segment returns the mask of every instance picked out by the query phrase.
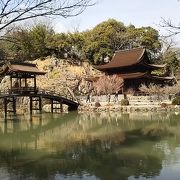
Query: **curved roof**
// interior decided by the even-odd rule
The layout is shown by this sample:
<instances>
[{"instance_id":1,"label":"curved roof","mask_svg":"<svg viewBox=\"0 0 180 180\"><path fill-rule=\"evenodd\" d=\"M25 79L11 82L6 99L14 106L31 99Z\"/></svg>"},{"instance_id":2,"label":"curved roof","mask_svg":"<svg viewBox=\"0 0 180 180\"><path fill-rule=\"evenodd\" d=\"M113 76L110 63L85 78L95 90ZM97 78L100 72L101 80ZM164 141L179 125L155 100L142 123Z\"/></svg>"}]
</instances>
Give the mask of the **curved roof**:
<instances>
[{"instance_id":1,"label":"curved roof","mask_svg":"<svg viewBox=\"0 0 180 180\"><path fill-rule=\"evenodd\" d=\"M149 73L143 72L137 72L135 73L130 73L122 74L118 74L118 76L124 79L136 79L144 77Z\"/></svg>"},{"instance_id":2,"label":"curved roof","mask_svg":"<svg viewBox=\"0 0 180 180\"><path fill-rule=\"evenodd\" d=\"M5 65L1 68L0 69L0 75L9 75L14 72L23 73L27 73L31 74L42 75L46 74L46 72L43 72L39 70L35 64L27 63L12 63L10 64Z\"/></svg>"},{"instance_id":3,"label":"curved roof","mask_svg":"<svg viewBox=\"0 0 180 180\"><path fill-rule=\"evenodd\" d=\"M146 52L145 48L138 48L134 49L123 50L116 52L114 56L110 62L106 64L97 66L95 66L93 67L100 70L107 69L123 67L127 67L133 65L134 65L141 62L143 59L143 57Z\"/></svg>"},{"instance_id":4,"label":"curved roof","mask_svg":"<svg viewBox=\"0 0 180 180\"><path fill-rule=\"evenodd\" d=\"M154 75L149 75L151 76L147 76L148 78L160 80L175 80L175 77L169 76L166 77Z\"/></svg>"}]
</instances>

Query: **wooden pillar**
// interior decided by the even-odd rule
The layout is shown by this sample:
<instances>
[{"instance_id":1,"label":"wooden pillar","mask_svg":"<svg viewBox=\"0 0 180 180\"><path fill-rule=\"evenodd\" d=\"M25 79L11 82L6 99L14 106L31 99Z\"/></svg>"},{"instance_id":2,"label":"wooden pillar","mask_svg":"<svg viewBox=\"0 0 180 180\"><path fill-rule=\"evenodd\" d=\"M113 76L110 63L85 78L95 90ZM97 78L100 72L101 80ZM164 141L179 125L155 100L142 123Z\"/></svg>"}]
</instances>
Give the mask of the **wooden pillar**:
<instances>
[{"instance_id":1,"label":"wooden pillar","mask_svg":"<svg viewBox=\"0 0 180 180\"><path fill-rule=\"evenodd\" d=\"M33 106L32 97L30 97L30 115L32 115L32 110Z\"/></svg>"},{"instance_id":2,"label":"wooden pillar","mask_svg":"<svg viewBox=\"0 0 180 180\"><path fill-rule=\"evenodd\" d=\"M12 103L13 109L13 113L16 114L16 99L17 98L13 97L13 103L12 101L13 105Z\"/></svg>"},{"instance_id":3,"label":"wooden pillar","mask_svg":"<svg viewBox=\"0 0 180 180\"><path fill-rule=\"evenodd\" d=\"M7 116L7 98L4 98L4 107L5 119Z\"/></svg>"},{"instance_id":4,"label":"wooden pillar","mask_svg":"<svg viewBox=\"0 0 180 180\"><path fill-rule=\"evenodd\" d=\"M42 112L42 97L39 97L39 110L41 114Z\"/></svg>"},{"instance_id":5,"label":"wooden pillar","mask_svg":"<svg viewBox=\"0 0 180 180\"><path fill-rule=\"evenodd\" d=\"M25 78L25 87L28 87L27 80L27 78Z\"/></svg>"},{"instance_id":6,"label":"wooden pillar","mask_svg":"<svg viewBox=\"0 0 180 180\"><path fill-rule=\"evenodd\" d=\"M51 99L51 113L53 113L53 99Z\"/></svg>"},{"instance_id":7,"label":"wooden pillar","mask_svg":"<svg viewBox=\"0 0 180 180\"><path fill-rule=\"evenodd\" d=\"M19 85L20 89L22 85L21 82L21 78L19 78Z\"/></svg>"},{"instance_id":8,"label":"wooden pillar","mask_svg":"<svg viewBox=\"0 0 180 180\"><path fill-rule=\"evenodd\" d=\"M10 90L12 90L12 77L10 77Z\"/></svg>"},{"instance_id":9,"label":"wooden pillar","mask_svg":"<svg viewBox=\"0 0 180 180\"><path fill-rule=\"evenodd\" d=\"M36 90L36 75L34 75L34 90Z\"/></svg>"},{"instance_id":10,"label":"wooden pillar","mask_svg":"<svg viewBox=\"0 0 180 180\"><path fill-rule=\"evenodd\" d=\"M63 112L63 106L61 101L60 104L60 112Z\"/></svg>"}]
</instances>

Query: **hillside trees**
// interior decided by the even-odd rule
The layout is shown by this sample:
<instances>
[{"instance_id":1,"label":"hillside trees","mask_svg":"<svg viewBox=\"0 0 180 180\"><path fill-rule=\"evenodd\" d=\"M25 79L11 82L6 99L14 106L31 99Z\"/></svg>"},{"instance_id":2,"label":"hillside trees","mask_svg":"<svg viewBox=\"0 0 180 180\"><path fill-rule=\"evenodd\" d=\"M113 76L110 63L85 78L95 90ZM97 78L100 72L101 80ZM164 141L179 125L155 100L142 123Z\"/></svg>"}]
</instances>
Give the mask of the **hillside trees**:
<instances>
[{"instance_id":1,"label":"hillside trees","mask_svg":"<svg viewBox=\"0 0 180 180\"><path fill-rule=\"evenodd\" d=\"M52 50L52 53L54 50L55 55L58 57L63 57L65 53L66 53L70 52L71 48L71 44L70 42L69 35L66 33L54 33L50 38L49 36L50 40L49 38L47 44L48 49Z\"/></svg>"},{"instance_id":2,"label":"hillside trees","mask_svg":"<svg viewBox=\"0 0 180 180\"><path fill-rule=\"evenodd\" d=\"M180 65L180 62L176 55L176 52L170 49L166 51L165 51L163 55L163 62L167 64L166 67L166 71L167 75L172 75L177 72L178 69Z\"/></svg>"},{"instance_id":3,"label":"hillside trees","mask_svg":"<svg viewBox=\"0 0 180 180\"><path fill-rule=\"evenodd\" d=\"M91 61L96 64L102 64L104 63L104 59L107 55L108 56L112 57L114 52L118 50L130 48L142 47L146 47L153 60L161 50L161 44L159 40L159 36L158 32L154 28L150 27L135 28L133 25L127 26L126 26L121 22L117 21L113 19L109 19L109 20L103 22L97 25L96 27L89 31L85 33L85 42L84 51L86 54L88 58Z\"/></svg>"},{"instance_id":4,"label":"hillside trees","mask_svg":"<svg viewBox=\"0 0 180 180\"><path fill-rule=\"evenodd\" d=\"M16 47L18 52L17 56L26 58L39 56L41 53L46 54L46 51L42 51L46 48L45 47L39 48L39 42L44 40L42 29L40 29L39 33L33 36L38 38L36 45L30 48L30 42L28 46L27 41L26 40L23 46L20 40L20 43L18 42L20 36L22 41L23 37L24 38L29 40L29 35L24 28L20 30L15 29L16 32L14 32L14 28L20 25L24 21L29 21L27 20L38 18L38 21L42 17L61 17L68 18L66 17L76 16L83 12L87 7L96 4L91 0L70 0L72 1L66 0L29 0L1 0L0 3L0 39L2 43L6 40L7 45L3 44L0 50L2 52L7 56L10 54L11 58L15 58L13 52ZM10 32L18 35L17 39L15 38L13 39L8 37ZM31 51L31 48L35 48L37 50L35 55L33 50ZM11 33L11 37L14 37ZM41 33L42 37L39 37ZM12 55L10 52L12 51Z\"/></svg>"},{"instance_id":5,"label":"hillside trees","mask_svg":"<svg viewBox=\"0 0 180 180\"><path fill-rule=\"evenodd\" d=\"M6 37L9 41L6 43L8 46L9 47L4 47L7 51L8 56L14 58L12 59L26 60L28 59L29 60L37 58L42 57L49 55L48 48L48 42L50 42L54 33L54 31L48 26L44 24L38 24L29 29L26 26L25 28L19 27L15 28L14 30L7 34L6 33Z\"/></svg>"},{"instance_id":6,"label":"hillside trees","mask_svg":"<svg viewBox=\"0 0 180 180\"><path fill-rule=\"evenodd\" d=\"M144 27L140 28L137 28L136 40L138 45L146 48L149 53L151 61L152 59L156 59L156 56L158 56L160 52L161 48L161 44L159 39L159 35L158 31L151 27Z\"/></svg>"},{"instance_id":7,"label":"hillside trees","mask_svg":"<svg viewBox=\"0 0 180 180\"><path fill-rule=\"evenodd\" d=\"M15 30L6 35L7 38L13 40L8 43L9 45L8 53L15 57L16 59L18 58L23 60L27 59L29 60L37 58L44 57L50 55L56 55L57 57L64 58L66 53L69 58L76 59L80 60L84 56L82 51L83 43L84 45L83 33L77 33L79 32L71 33L55 33L51 27L47 25L41 23L36 25L29 29L26 27L23 28L21 27L16 28Z\"/></svg>"},{"instance_id":8,"label":"hillside trees","mask_svg":"<svg viewBox=\"0 0 180 180\"><path fill-rule=\"evenodd\" d=\"M83 49L85 41L85 37L83 32L80 32L82 33L75 31L77 32L72 33L68 33L69 37L70 48L70 52L68 53L70 57L76 60L81 60L86 58Z\"/></svg>"},{"instance_id":9,"label":"hillside trees","mask_svg":"<svg viewBox=\"0 0 180 180\"><path fill-rule=\"evenodd\" d=\"M121 49L125 46L124 44L126 43L125 34L125 28L124 24L113 19L109 19L108 21L105 21L99 24L91 30L85 33L85 41L84 52L85 52L88 59L94 63L103 63L104 58L107 56L112 56L115 50L120 49Z\"/></svg>"},{"instance_id":10,"label":"hillside trees","mask_svg":"<svg viewBox=\"0 0 180 180\"><path fill-rule=\"evenodd\" d=\"M161 49L161 44L159 39L159 35L158 31L151 27L146 27L136 28L132 25L131 25L126 28L127 33L127 36L129 47L140 47L138 46L146 47L147 50L153 54L154 54L158 53Z\"/></svg>"},{"instance_id":11,"label":"hillside trees","mask_svg":"<svg viewBox=\"0 0 180 180\"><path fill-rule=\"evenodd\" d=\"M47 45L50 40L51 42L51 38L54 33L54 32L51 28L46 25L42 24L39 24L35 26L30 30L29 35L31 38L32 43L33 47L33 58L37 58L42 56L43 57L48 55L48 52Z\"/></svg>"},{"instance_id":12,"label":"hillside trees","mask_svg":"<svg viewBox=\"0 0 180 180\"><path fill-rule=\"evenodd\" d=\"M105 63L107 59L111 59L115 51L124 49L142 47L146 47L153 60L157 56L161 49L161 44L160 44L158 31L157 31L151 27L147 27L137 28L134 25L126 26L123 23L113 19L108 20L103 22L94 27L93 29L82 32L55 33L52 28L46 25L42 24L38 24L29 29L28 27L20 28L16 28L13 32L7 33L6 37L11 40L15 41L14 44L10 42L10 46L11 54L19 57L22 59L31 59L35 58L42 57L55 53L57 57L63 58L65 54L69 57L76 60L88 59L92 64L101 64Z\"/></svg>"},{"instance_id":13,"label":"hillside trees","mask_svg":"<svg viewBox=\"0 0 180 180\"><path fill-rule=\"evenodd\" d=\"M55 33L52 28L53 27L47 26L49 25L39 23L30 28L26 27L18 27L16 28L12 31L6 34L6 37L9 41L6 42L7 46L0 47L5 50L8 57L13 57L13 59L29 60L37 58L43 57L54 54L58 57L63 58L65 58L64 57L66 53L68 57L80 60L84 56L82 50L82 49L84 42L84 38L83 33L76 32L74 33Z\"/></svg>"}]
</instances>

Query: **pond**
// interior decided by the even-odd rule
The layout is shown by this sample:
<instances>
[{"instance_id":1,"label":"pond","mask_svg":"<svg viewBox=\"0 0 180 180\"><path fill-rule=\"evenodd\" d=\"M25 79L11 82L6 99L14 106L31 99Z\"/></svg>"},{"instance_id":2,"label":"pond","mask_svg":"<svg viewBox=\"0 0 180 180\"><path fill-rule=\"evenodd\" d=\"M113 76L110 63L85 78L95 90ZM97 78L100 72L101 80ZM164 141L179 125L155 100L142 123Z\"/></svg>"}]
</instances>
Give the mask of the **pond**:
<instances>
[{"instance_id":1,"label":"pond","mask_svg":"<svg viewBox=\"0 0 180 180\"><path fill-rule=\"evenodd\" d=\"M167 113L163 112L159 113L133 113L129 114L117 112L112 112L94 113L81 113L55 114L47 113L30 116L26 114L8 117L7 122L5 122L1 115L0 124L0 179L13 180L68 180L77 180L81 179L90 180L133 180L137 179L144 180L179 180L180 176L180 114L176 113Z\"/></svg>"}]
</instances>

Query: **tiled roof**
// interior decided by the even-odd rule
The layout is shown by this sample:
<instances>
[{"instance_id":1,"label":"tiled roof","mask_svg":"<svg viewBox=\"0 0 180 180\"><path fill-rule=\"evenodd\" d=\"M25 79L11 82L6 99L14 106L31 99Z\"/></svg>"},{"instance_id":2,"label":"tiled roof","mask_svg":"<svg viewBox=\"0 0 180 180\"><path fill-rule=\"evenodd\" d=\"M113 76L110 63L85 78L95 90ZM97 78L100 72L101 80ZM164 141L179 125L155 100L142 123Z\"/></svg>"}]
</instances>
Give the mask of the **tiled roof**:
<instances>
[{"instance_id":1,"label":"tiled roof","mask_svg":"<svg viewBox=\"0 0 180 180\"><path fill-rule=\"evenodd\" d=\"M46 72L40 71L35 64L25 63L10 63L12 64L3 65L5 66L1 68L0 73L1 75L6 74L10 74L14 72L25 73L35 74L38 75L42 75L46 74Z\"/></svg>"},{"instance_id":2,"label":"tiled roof","mask_svg":"<svg viewBox=\"0 0 180 180\"><path fill-rule=\"evenodd\" d=\"M141 78L147 75L147 73L141 72L137 72L135 73L130 73L122 74L118 74L118 76L124 79L134 79Z\"/></svg>"},{"instance_id":3,"label":"tiled roof","mask_svg":"<svg viewBox=\"0 0 180 180\"><path fill-rule=\"evenodd\" d=\"M107 69L122 67L127 67L133 65L134 65L141 62L143 60L143 56L145 52L146 52L144 48L135 48L137 49L123 50L116 52L114 56L110 62L106 64L102 65L95 66L93 67L100 70Z\"/></svg>"}]
</instances>

